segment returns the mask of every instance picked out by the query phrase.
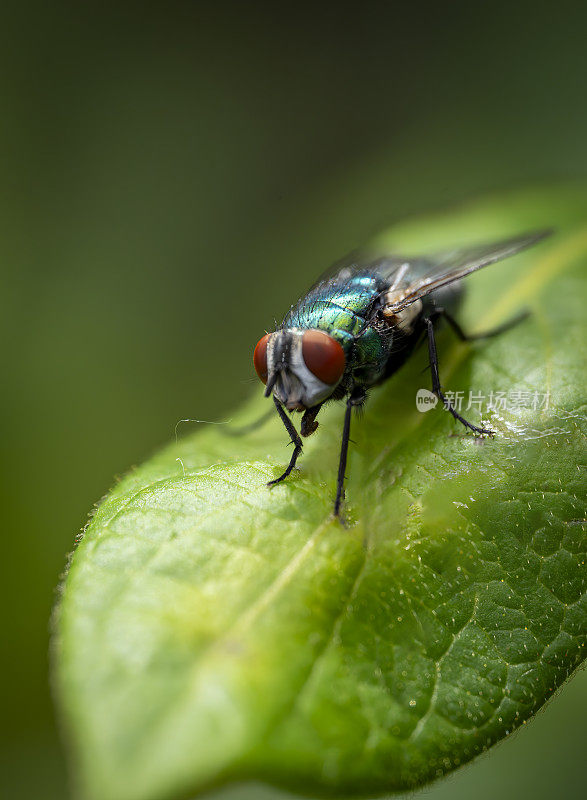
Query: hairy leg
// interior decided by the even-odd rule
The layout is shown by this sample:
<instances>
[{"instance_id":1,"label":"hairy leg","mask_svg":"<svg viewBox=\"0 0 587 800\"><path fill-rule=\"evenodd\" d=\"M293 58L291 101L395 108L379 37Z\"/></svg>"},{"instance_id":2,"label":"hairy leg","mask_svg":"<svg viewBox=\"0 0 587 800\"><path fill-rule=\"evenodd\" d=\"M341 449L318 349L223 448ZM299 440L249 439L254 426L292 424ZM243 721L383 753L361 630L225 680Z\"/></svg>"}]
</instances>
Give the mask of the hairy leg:
<instances>
[{"instance_id":1,"label":"hairy leg","mask_svg":"<svg viewBox=\"0 0 587 800\"><path fill-rule=\"evenodd\" d=\"M350 439L350 428L351 416L353 408L359 407L364 404L366 396L364 389L354 389L348 397L346 403L346 407L344 420L338 471L336 496L334 508L334 516L339 517L344 496L344 484L348 452L348 447Z\"/></svg>"},{"instance_id":2,"label":"hairy leg","mask_svg":"<svg viewBox=\"0 0 587 800\"><path fill-rule=\"evenodd\" d=\"M458 413L450 401L446 398L441 389L438 367L438 359L432 319L428 318L424 320L427 327L430 365L432 377L432 391L444 404L446 409L451 413L453 417L464 425L468 429L480 435L494 435L491 430L476 426L469 422Z\"/></svg>"},{"instance_id":3,"label":"hairy leg","mask_svg":"<svg viewBox=\"0 0 587 800\"><path fill-rule=\"evenodd\" d=\"M273 400L278 414L291 439L291 442L294 446L294 450L287 468L281 476L269 482L268 486L274 485L286 479L294 468L298 458L302 451L303 446L302 441L293 424L280 404L274 396Z\"/></svg>"}]
</instances>

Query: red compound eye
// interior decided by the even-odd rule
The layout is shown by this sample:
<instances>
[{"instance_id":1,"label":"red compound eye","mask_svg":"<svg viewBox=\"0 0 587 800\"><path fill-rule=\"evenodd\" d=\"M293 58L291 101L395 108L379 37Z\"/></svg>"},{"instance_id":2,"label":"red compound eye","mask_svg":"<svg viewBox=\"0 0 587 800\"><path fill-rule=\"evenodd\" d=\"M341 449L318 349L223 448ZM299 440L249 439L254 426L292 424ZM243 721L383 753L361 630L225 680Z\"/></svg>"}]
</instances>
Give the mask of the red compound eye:
<instances>
[{"instance_id":1,"label":"red compound eye","mask_svg":"<svg viewBox=\"0 0 587 800\"><path fill-rule=\"evenodd\" d=\"M267 343L269 338L269 334L266 334L260 339L255 348L253 356L254 367L261 381L265 384L267 383L268 374L267 361Z\"/></svg>"},{"instance_id":2,"label":"red compound eye","mask_svg":"<svg viewBox=\"0 0 587 800\"><path fill-rule=\"evenodd\" d=\"M320 380L324 383L330 385L336 384L343 375L345 368L345 356L342 346L334 339L323 331L315 330L308 330L303 334L302 347L303 358L308 369Z\"/></svg>"}]
</instances>

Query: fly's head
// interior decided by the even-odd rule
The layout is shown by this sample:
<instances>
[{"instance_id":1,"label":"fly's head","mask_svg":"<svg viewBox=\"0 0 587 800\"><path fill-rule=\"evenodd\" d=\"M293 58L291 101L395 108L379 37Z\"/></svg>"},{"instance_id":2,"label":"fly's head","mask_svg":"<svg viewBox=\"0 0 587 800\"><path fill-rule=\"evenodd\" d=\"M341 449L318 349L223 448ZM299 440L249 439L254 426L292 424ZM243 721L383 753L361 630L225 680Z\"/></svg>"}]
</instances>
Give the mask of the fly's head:
<instances>
[{"instance_id":1,"label":"fly's head","mask_svg":"<svg viewBox=\"0 0 587 800\"><path fill-rule=\"evenodd\" d=\"M317 405L330 397L343 376L346 364L344 351L340 343L328 334L319 330L290 328L267 334L261 338L255 349L253 359L255 368L259 377L266 385L265 396L269 396L272 392L277 400L289 410L303 411Z\"/></svg>"}]
</instances>

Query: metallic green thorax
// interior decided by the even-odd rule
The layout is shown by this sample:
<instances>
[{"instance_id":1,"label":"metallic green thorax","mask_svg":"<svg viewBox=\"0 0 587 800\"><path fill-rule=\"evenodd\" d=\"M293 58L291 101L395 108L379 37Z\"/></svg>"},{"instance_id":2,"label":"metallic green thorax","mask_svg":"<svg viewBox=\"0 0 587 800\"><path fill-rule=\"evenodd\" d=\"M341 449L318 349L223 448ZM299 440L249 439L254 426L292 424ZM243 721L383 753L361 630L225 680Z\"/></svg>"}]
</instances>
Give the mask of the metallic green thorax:
<instances>
[{"instance_id":1,"label":"metallic green thorax","mask_svg":"<svg viewBox=\"0 0 587 800\"><path fill-rule=\"evenodd\" d=\"M318 329L326 332L342 345L347 359L347 369L352 372L354 380L360 383L372 383L383 373L390 349L389 337L383 337L372 327L365 328L365 323L372 306L386 285L386 281L376 273L365 271L352 274L347 282L334 284L326 280L316 286L290 310L281 327L286 328Z\"/></svg>"}]
</instances>

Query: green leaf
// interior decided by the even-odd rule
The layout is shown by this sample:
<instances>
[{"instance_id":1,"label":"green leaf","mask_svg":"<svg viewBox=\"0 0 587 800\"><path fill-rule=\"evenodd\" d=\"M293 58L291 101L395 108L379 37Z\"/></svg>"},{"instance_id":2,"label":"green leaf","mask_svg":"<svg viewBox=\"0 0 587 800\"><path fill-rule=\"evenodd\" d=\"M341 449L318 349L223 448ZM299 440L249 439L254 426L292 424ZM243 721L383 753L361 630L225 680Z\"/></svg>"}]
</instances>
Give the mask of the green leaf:
<instances>
[{"instance_id":1,"label":"green leaf","mask_svg":"<svg viewBox=\"0 0 587 800\"><path fill-rule=\"evenodd\" d=\"M83 795L98 800L142 800L181 797L234 780L253 778L307 794L378 794L419 786L470 760L528 720L583 660L586 628L583 510L580 505L582 363L587 255L587 191L566 187L494 197L450 213L398 225L381 238L393 250L417 252L554 225L558 232L539 246L467 279L468 295L461 321L471 330L481 330L530 305L533 317L503 336L470 346L456 342L448 330L439 337L441 377L446 388L467 393L526 392L525 407L495 410L486 417L498 436L482 442L464 434L445 411L417 412L414 393L429 381L424 348L392 379L372 393L363 418L354 420L347 492L348 528L331 518L342 417L342 405L334 403L322 416L319 431L307 441L299 472L270 491L265 482L279 474L288 460L287 438L277 418L242 438L229 437L221 426L207 426L160 453L121 481L98 509L72 559L59 609L55 651L56 685ZM238 420L249 421L268 409L260 387ZM546 407L531 408L534 394L550 398Z\"/></svg>"}]
</instances>

